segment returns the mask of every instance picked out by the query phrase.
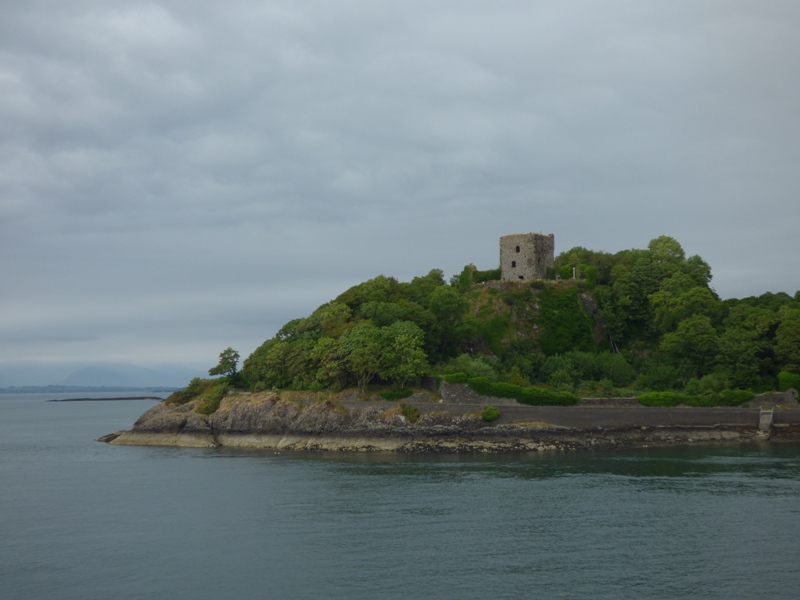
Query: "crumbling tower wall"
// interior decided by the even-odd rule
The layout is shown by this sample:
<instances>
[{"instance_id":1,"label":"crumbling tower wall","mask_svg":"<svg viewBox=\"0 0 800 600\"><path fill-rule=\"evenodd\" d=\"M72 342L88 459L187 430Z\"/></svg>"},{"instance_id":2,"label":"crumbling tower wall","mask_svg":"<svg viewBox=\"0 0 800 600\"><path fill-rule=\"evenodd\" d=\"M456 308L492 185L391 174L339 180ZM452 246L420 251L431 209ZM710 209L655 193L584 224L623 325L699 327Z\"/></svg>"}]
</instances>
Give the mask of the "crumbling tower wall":
<instances>
[{"instance_id":1,"label":"crumbling tower wall","mask_svg":"<svg viewBox=\"0 0 800 600\"><path fill-rule=\"evenodd\" d=\"M500 255L501 277L503 281L516 280L534 280L547 278L547 269L554 267L554 234L525 233L507 235L500 238Z\"/></svg>"}]
</instances>

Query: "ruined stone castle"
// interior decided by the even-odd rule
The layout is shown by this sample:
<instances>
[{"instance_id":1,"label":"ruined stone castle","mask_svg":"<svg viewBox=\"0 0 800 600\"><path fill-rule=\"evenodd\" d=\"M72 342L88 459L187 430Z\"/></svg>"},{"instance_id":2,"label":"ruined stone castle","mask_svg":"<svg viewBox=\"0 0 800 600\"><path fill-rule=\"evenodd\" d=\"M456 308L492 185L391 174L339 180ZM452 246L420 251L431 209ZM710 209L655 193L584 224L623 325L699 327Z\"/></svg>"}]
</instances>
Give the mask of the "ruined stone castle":
<instances>
[{"instance_id":1,"label":"ruined stone castle","mask_svg":"<svg viewBox=\"0 0 800 600\"><path fill-rule=\"evenodd\" d=\"M500 255L501 277L503 281L516 280L528 280L547 279L547 269L554 267L554 234L527 233L523 234L512 234L500 237Z\"/></svg>"}]
</instances>

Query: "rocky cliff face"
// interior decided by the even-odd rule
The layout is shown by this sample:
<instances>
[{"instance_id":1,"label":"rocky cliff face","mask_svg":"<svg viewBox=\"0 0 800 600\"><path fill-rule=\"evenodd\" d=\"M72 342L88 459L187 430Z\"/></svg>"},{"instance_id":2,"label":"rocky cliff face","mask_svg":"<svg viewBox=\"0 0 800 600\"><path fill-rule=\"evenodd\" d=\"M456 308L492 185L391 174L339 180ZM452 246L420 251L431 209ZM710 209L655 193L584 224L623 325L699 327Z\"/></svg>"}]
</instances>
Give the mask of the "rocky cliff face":
<instances>
[{"instance_id":1,"label":"rocky cliff face","mask_svg":"<svg viewBox=\"0 0 800 600\"><path fill-rule=\"evenodd\" d=\"M213 415L207 416L195 412L196 401L181 405L162 403L145 412L135 423L132 429L111 440L103 440L118 445L166 445L193 446L240 445L235 439L248 437L247 445L258 445L253 436L272 436L262 442L267 446L273 445L275 436L325 436L382 438L442 435L456 435L475 431L484 424L477 415L452 415L442 412L425 413L413 425L402 415L398 405L375 406L365 404L364 409L350 410L335 402L327 401L303 403L284 400L274 393L251 394L236 394L227 396Z\"/></svg>"}]
</instances>

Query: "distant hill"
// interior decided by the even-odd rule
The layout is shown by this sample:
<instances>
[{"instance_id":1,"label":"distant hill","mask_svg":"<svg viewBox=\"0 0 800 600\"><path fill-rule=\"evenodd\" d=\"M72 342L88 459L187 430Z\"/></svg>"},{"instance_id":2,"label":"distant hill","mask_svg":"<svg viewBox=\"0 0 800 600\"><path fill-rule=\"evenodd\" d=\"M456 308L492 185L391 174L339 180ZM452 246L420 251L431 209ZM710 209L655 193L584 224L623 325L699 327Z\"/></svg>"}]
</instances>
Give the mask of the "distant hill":
<instances>
[{"instance_id":1,"label":"distant hill","mask_svg":"<svg viewBox=\"0 0 800 600\"><path fill-rule=\"evenodd\" d=\"M56 385L61 386L135 388L164 387L182 388L193 377L206 375L206 371L198 368L192 368L182 365L166 365L156 368L123 363L76 363L58 364L36 363L17 363L15 364L0 364L0 387L49 386Z\"/></svg>"}]
</instances>

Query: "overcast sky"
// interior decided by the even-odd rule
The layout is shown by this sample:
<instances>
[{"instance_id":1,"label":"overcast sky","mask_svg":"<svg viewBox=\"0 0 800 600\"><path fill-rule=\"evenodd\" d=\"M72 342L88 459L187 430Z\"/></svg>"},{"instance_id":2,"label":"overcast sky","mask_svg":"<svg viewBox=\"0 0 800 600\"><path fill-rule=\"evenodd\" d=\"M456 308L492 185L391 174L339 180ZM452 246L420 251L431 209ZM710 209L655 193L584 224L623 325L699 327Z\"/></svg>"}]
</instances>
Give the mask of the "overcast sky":
<instances>
[{"instance_id":1,"label":"overcast sky","mask_svg":"<svg viewBox=\"0 0 800 600\"><path fill-rule=\"evenodd\" d=\"M578 245L611 252L644 247L654 236L669 234L712 266L712 285L723 298L800 289L797 230L800 223L800 1L781 1L434 1L158 0L150 2L103 0L0 0L0 362L119 361L145 365L166 362L213 367L221 350L233 345L244 357L289 319L303 316L354 284L383 273L405 281L439 267L449 276L471 262L483 269L497 267L499 235L532 231L555 234L557 253Z\"/></svg>"}]
</instances>

